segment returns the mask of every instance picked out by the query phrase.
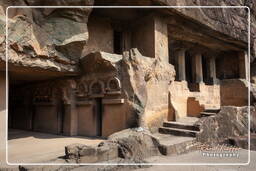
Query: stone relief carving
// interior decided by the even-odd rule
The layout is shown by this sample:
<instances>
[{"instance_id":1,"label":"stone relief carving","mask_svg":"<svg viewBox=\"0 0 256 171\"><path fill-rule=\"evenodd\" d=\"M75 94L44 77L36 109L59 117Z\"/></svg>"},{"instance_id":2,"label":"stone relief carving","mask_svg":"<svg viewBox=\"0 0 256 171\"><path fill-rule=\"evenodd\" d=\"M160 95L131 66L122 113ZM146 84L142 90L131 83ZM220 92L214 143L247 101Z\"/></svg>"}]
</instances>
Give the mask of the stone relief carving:
<instances>
[{"instance_id":1,"label":"stone relief carving","mask_svg":"<svg viewBox=\"0 0 256 171\"><path fill-rule=\"evenodd\" d=\"M104 95L105 93L105 86L103 81L97 80L95 80L91 82L89 90L89 94L92 95Z\"/></svg>"},{"instance_id":2,"label":"stone relief carving","mask_svg":"<svg viewBox=\"0 0 256 171\"><path fill-rule=\"evenodd\" d=\"M103 97L107 92L108 95L108 92L120 92L121 88L121 84L120 80L116 77L113 77L103 80L96 79L92 80L84 80L86 79L79 80L77 81L76 94L77 97L90 97L99 96Z\"/></svg>"},{"instance_id":3,"label":"stone relief carving","mask_svg":"<svg viewBox=\"0 0 256 171\"><path fill-rule=\"evenodd\" d=\"M78 83L77 88L76 95L82 97L83 97L87 96L88 92L88 87L86 83L81 81L81 82Z\"/></svg>"},{"instance_id":4,"label":"stone relief carving","mask_svg":"<svg viewBox=\"0 0 256 171\"><path fill-rule=\"evenodd\" d=\"M116 77L112 78L110 78L107 82L107 90L110 91L119 91L121 88L121 84L120 80Z\"/></svg>"}]
</instances>

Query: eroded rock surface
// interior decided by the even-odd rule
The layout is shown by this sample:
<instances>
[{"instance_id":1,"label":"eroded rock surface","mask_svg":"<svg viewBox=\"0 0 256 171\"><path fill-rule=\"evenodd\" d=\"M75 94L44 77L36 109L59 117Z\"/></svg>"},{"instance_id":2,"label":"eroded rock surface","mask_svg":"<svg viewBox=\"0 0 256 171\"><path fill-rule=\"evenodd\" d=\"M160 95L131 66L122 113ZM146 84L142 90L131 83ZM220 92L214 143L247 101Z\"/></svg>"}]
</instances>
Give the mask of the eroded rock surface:
<instances>
[{"instance_id":1,"label":"eroded rock surface","mask_svg":"<svg viewBox=\"0 0 256 171\"><path fill-rule=\"evenodd\" d=\"M248 135L248 107L242 107L224 106L226 107L222 107L220 112L213 117L206 117L201 119L197 124L201 125L200 126L200 132L197 136L197 140L203 143L207 143L214 144L222 143L232 137L243 136ZM256 110L251 107L251 115L255 116L255 111ZM254 126L256 125L252 125L251 129L255 129Z\"/></svg>"},{"instance_id":2,"label":"eroded rock surface","mask_svg":"<svg viewBox=\"0 0 256 171\"><path fill-rule=\"evenodd\" d=\"M158 155L160 154L159 149L158 151L159 143L157 139L148 131L144 130L140 128L135 129L128 129L115 133L108 138L108 140L102 142L96 146L88 146L80 144L73 144L65 147L66 158L68 162L87 163L105 161L111 161L115 162L118 159L122 159L126 161L138 163L136 162L143 162L146 157Z\"/></svg>"},{"instance_id":3,"label":"eroded rock surface","mask_svg":"<svg viewBox=\"0 0 256 171\"><path fill-rule=\"evenodd\" d=\"M57 9L53 8L42 9L16 8L10 8L8 12L8 38L9 62L18 66L35 67L59 71L66 71L73 72L78 70L76 65L79 59L82 55L82 51L89 37L87 26L88 19L91 9L87 8L78 8L74 9L70 8ZM26 6L39 5L59 6L58 5L68 6L73 5L75 6L80 5L89 5L93 4L93 0L86 0L72 1L68 0L58 1L36 1L32 0L26 1L21 0L13 2L9 1L0 3L3 12L7 6L15 5L19 6L22 5ZM0 30L1 37L0 42L1 46L0 51L2 60L4 53L1 49L5 48L4 41L5 27L3 19L6 16L2 13L0 22L1 26Z\"/></svg>"},{"instance_id":4,"label":"eroded rock surface","mask_svg":"<svg viewBox=\"0 0 256 171\"><path fill-rule=\"evenodd\" d=\"M168 107L168 96L167 91L169 84L173 81L175 76L175 72L174 67L170 64L165 62L160 59L151 58L143 56L140 53L137 49L132 49L128 52L125 51L122 64L122 72L123 82L125 93L134 112L137 117L138 121L137 126L148 127L152 128L161 126L162 122L165 117L166 111Z\"/></svg>"},{"instance_id":5,"label":"eroded rock surface","mask_svg":"<svg viewBox=\"0 0 256 171\"><path fill-rule=\"evenodd\" d=\"M93 79L104 81L109 77L115 77L120 80L121 90L121 97L125 99L125 105L123 108L121 113L126 114L127 123L125 127L127 128L134 127L140 127L148 128L152 131L160 126L166 117L168 109L168 87L175 77L175 71L173 65L165 62L158 58L152 58L143 56L135 47L132 50L126 51L121 55L112 54L103 52L97 52L89 54L81 59L81 65L83 69L84 75L81 80L95 80Z\"/></svg>"}]
</instances>

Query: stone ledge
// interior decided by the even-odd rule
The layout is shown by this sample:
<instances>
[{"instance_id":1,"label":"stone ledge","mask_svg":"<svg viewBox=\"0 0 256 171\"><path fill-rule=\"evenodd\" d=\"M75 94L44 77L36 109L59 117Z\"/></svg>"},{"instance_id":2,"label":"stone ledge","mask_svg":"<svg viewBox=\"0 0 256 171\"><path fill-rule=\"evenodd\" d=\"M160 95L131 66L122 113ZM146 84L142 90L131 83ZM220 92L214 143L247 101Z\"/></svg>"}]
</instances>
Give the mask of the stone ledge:
<instances>
[{"instance_id":1,"label":"stone ledge","mask_svg":"<svg viewBox=\"0 0 256 171\"><path fill-rule=\"evenodd\" d=\"M80 106L91 105L92 105L92 101L78 101L80 102L76 102L76 105Z\"/></svg>"},{"instance_id":2,"label":"stone ledge","mask_svg":"<svg viewBox=\"0 0 256 171\"><path fill-rule=\"evenodd\" d=\"M124 99L103 99L102 103L105 104L123 104L124 103Z\"/></svg>"}]
</instances>

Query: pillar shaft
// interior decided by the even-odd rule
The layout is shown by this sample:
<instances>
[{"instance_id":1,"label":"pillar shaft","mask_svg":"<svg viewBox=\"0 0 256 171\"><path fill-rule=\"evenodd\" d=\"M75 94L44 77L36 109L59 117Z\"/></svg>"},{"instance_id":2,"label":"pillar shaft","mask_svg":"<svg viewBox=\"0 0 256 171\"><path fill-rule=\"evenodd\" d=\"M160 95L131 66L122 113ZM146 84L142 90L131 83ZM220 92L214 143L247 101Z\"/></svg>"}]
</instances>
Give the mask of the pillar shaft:
<instances>
[{"instance_id":1,"label":"pillar shaft","mask_svg":"<svg viewBox=\"0 0 256 171\"><path fill-rule=\"evenodd\" d=\"M196 53L194 57L195 61L194 59L195 63L195 75L196 83L200 83L203 82L203 78L202 65L202 55L198 53L197 54Z\"/></svg>"},{"instance_id":2,"label":"pillar shaft","mask_svg":"<svg viewBox=\"0 0 256 171\"><path fill-rule=\"evenodd\" d=\"M182 81L185 80L186 80L186 76L185 65L185 50L183 49L181 50L179 50L175 53L176 61L177 59L178 69L177 75L178 73L178 79Z\"/></svg>"},{"instance_id":3,"label":"pillar shaft","mask_svg":"<svg viewBox=\"0 0 256 171\"><path fill-rule=\"evenodd\" d=\"M239 55L239 77L241 78L248 79L248 72L249 74L248 67L248 59L247 52L240 52Z\"/></svg>"},{"instance_id":4,"label":"pillar shaft","mask_svg":"<svg viewBox=\"0 0 256 171\"><path fill-rule=\"evenodd\" d=\"M216 83L216 70L215 59L216 58L212 57L208 60L210 60L209 65L210 63L209 67L210 71L210 78L212 79L213 83Z\"/></svg>"}]
</instances>

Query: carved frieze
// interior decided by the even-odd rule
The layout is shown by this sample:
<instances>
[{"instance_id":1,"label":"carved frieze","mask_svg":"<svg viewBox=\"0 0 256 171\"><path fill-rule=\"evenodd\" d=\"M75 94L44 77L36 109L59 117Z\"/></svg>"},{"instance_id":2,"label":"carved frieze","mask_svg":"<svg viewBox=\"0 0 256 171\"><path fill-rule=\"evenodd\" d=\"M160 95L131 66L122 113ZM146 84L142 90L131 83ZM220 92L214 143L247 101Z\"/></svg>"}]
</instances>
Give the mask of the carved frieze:
<instances>
[{"instance_id":1,"label":"carved frieze","mask_svg":"<svg viewBox=\"0 0 256 171\"><path fill-rule=\"evenodd\" d=\"M90 83L89 91L89 95L94 97L98 96L99 97L103 97L105 93L105 86L103 81L99 80L95 80Z\"/></svg>"},{"instance_id":2,"label":"carved frieze","mask_svg":"<svg viewBox=\"0 0 256 171\"><path fill-rule=\"evenodd\" d=\"M96 78L92 80L82 79L78 80L77 83L76 92L76 96L80 98L81 99L87 98L104 97L107 93L108 95L115 94L121 94L121 84L120 80L116 77L110 77L103 79L105 78L100 79Z\"/></svg>"},{"instance_id":3,"label":"carved frieze","mask_svg":"<svg viewBox=\"0 0 256 171\"><path fill-rule=\"evenodd\" d=\"M116 77L112 78L109 78L107 82L107 90L110 91L120 91L121 89L121 84L120 80Z\"/></svg>"},{"instance_id":4,"label":"carved frieze","mask_svg":"<svg viewBox=\"0 0 256 171\"><path fill-rule=\"evenodd\" d=\"M80 97L86 97L88 94L88 90L89 92L87 84L84 82L82 81L78 83L77 86L76 95Z\"/></svg>"}]
</instances>

